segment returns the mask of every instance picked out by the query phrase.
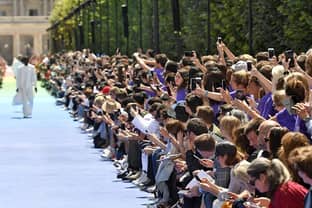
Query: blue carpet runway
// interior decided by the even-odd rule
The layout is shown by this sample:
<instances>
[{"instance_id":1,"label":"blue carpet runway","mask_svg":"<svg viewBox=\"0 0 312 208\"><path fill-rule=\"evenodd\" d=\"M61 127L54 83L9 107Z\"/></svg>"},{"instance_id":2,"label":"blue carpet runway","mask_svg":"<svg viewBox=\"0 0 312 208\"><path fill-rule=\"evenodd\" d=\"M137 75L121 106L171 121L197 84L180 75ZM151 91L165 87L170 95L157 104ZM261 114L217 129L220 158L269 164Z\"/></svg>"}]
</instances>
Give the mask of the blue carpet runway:
<instances>
[{"instance_id":1,"label":"blue carpet runway","mask_svg":"<svg viewBox=\"0 0 312 208\"><path fill-rule=\"evenodd\" d=\"M0 90L0 207L12 208L99 208L112 207L116 208L135 207L145 207L141 204L149 203L146 197L150 196L136 188L131 188L132 184L124 183L116 180L116 172L111 162L100 161L100 151L92 148L92 144L83 133L77 128L79 124L72 121L67 112L59 109L55 104L55 100L44 89L39 88L34 103L33 115L31 119L22 119L21 106L11 106L12 98L15 92L14 79L9 77L5 79L4 88Z\"/></svg>"}]
</instances>

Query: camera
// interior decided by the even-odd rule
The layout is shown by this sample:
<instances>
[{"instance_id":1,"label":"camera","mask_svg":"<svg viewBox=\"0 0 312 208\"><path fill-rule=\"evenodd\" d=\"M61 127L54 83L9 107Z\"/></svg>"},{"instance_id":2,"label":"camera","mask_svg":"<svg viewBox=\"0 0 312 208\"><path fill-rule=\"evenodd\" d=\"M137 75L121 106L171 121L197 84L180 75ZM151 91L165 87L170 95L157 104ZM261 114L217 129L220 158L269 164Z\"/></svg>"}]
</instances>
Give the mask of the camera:
<instances>
[{"instance_id":1,"label":"camera","mask_svg":"<svg viewBox=\"0 0 312 208\"><path fill-rule=\"evenodd\" d=\"M271 59L274 55L275 57L275 52L274 48L268 48L269 59Z\"/></svg>"},{"instance_id":2,"label":"camera","mask_svg":"<svg viewBox=\"0 0 312 208\"><path fill-rule=\"evenodd\" d=\"M290 58L289 64L290 69L292 67L294 67L294 54L293 50L288 50L284 52L286 59L287 63Z\"/></svg>"},{"instance_id":3,"label":"camera","mask_svg":"<svg viewBox=\"0 0 312 208\"><path fill-rule=\"evenodd\" d=\"M185 51L184 54L184 56L189 57L193 57L193 51Z\"/></svg>"},{"instance_id":4,"label":"camera","mask_svg":"<svg viewBox=\"0 0 312 208\"><path fill-rule=\"evenodd\" d=\"M191 78L190 83L191 86L190 87L192 91L196 89L198 84L200 86L201 86L201 82L202 78L200 77L194 77L196 78Z\"/></svg>"},{"instance_id":5,"label":"camera","mask_svg":"<svg viewBox=\"0 0 312 208\"><path fill-rule=\"evenodd\" d=\"M222 42L222 37L219 36L217 39L218 43L221 44Z\"/></svg>"}]
</instances>

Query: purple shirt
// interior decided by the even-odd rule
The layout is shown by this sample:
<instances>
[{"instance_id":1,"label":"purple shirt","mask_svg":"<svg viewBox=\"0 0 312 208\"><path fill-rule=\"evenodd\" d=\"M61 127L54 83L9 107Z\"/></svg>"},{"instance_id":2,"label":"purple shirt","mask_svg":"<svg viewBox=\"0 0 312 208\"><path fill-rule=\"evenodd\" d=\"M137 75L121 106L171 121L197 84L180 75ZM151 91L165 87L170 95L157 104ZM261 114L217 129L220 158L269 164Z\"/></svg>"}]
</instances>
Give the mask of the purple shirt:
<instances>
[{"instance_id":1,"label":"purple shirt","mask_svg":"<svg viewBox=\"0 0 312 208\"><path fill-rule=\"evenodd\" d=\"M295 114L294 115L290 115L286 108L285 108L276 114L277 122L282 126L287 128L291 131L298 131L304 134L305 134L309 139L311 135L307 132L307 129L305 125L305 122L299 118L299 116Z\"/></svg>"},{"instance_id":2,"label":"purple shirt","mask_svg":"<svg viewBox=\"0 0 312 208\"><path fill-rule=\"evenodd\" d=\"M156 74L159 81L164 85L165 81L163 73L164 73L164 70L159 68L154 68L153 70Z\"/></svg>"},{"instance_id":3,"label":"purple shirt","mask_svg":"<svg viewBox=\"0 0 312 208\"><path fill-rule=\"evenodd\" d=\"M179 89L178 90L176 96L176 100L177 102L183 100L185 100L185 98L187 94L187 90L185 88L181 88Z\"/></svg>"},{"instance_id":4,"label":"purple shirt","mask_svg":"<svg viewBox=\"0 0 312 208\"><path fill-rule=\"evenodd\" d=\"M261 98L258 104L257 110L261 113L259 114L266 119L268 119L276 114L278 112L274 109L273 105L272 92L268 93Z\"/></svg>"}]
</instances>

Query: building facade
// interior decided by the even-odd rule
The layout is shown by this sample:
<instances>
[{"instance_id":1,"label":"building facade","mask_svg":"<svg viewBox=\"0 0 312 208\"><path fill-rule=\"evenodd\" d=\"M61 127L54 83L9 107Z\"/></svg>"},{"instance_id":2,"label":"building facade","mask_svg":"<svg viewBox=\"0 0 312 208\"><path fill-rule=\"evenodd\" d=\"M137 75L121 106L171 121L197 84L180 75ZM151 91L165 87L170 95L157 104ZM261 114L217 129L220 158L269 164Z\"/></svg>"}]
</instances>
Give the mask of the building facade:
<instances>
[{"instance_id":1,"label":"building facade","mask_svg":"<svg viewBox=\"0 0 312 208\"><path fill-rule=\"evenodd\" d=\"M27 55L47 53L48 51L48 34L46 30L50 25L48 18L53 8L54 0L0 0L0 55L6 59L8 63L11 63L14 57L18 55Z\"/></svg>"}]
</instances>

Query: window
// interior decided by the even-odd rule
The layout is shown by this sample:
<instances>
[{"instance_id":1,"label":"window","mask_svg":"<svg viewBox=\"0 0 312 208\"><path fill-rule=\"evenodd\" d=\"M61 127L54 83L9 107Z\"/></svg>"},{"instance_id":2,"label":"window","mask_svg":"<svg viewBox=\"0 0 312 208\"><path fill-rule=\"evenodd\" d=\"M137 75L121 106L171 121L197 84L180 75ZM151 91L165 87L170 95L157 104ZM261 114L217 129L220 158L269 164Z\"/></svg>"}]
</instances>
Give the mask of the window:
<instances>
[{"instance_id":1,"label":"window","mask_svg":"<svg viewBox=\"0 0 312 208\"><path fill-rule=\"evenodd\" d=\"M5 10L0 10L0 16L6 16L7 15Z\"/></svg>"},{"instance_id":2,"label":"window","mask_svg":"<svg viewBox=\"0 0 312 208\"><path fill-rule=\"evenodd\" d=\"M29 12L29 16L38 16L38 10L36 9L30 9Z\"/></svg>"}]
</instances>

